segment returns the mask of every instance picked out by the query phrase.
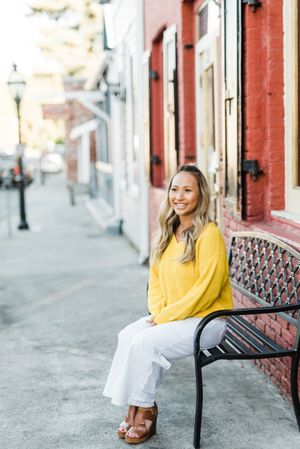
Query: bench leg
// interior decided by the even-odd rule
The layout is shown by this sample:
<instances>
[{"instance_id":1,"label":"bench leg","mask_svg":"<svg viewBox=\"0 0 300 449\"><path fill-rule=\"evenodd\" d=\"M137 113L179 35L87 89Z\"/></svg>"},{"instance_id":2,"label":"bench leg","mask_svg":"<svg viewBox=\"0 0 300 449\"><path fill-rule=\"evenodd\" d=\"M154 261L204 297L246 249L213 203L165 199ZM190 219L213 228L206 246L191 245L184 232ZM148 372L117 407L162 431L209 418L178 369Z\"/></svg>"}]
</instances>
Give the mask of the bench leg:
<instances>
[{"instance_id":1,"label":"bench leg","mask_svg":"<svg viewBox=\"0 0 300 449\"><path fill-rule=\"evenodd\" d=\"M298 425L300 432L300 406L298 388L298 374L299 362L300 354L298 353L292 358L291 373L291 392L294 409Z\"/></svg>"},{"instance_id":2,"label":"bench leg","mask_svg":"<svg viewBox=\"0 0 300 449\"><path fill-rule=\"evenodd\" d=\"M203 397L203 392L202 371L201 366L198 362L196 358L195 360L196 383L196 408L195 413L194 436L194 448L196 449L200 449L201 426L202 419Z\"/></svg>"}]
</instances>

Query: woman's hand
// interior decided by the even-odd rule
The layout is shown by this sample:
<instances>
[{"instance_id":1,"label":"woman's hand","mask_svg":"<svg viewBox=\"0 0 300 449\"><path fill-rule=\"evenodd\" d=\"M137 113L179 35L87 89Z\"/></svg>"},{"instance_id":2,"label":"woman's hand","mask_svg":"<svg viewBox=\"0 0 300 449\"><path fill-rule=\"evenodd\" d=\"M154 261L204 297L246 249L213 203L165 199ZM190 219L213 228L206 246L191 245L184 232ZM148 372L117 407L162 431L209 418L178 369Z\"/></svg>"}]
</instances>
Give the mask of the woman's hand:
<instances>
[{"instance_id":1,"label":"woman's hand","mask_svg":"<svg viewBox=\"0 0 300 449\"><path fill-rule=\"evenodd\" d=\"M149 317L146 321L148 323L153 324L151 325L156 325L155 321L153 320L155 319L152 315L150 316Z\"/></svg>"}]
</instances>

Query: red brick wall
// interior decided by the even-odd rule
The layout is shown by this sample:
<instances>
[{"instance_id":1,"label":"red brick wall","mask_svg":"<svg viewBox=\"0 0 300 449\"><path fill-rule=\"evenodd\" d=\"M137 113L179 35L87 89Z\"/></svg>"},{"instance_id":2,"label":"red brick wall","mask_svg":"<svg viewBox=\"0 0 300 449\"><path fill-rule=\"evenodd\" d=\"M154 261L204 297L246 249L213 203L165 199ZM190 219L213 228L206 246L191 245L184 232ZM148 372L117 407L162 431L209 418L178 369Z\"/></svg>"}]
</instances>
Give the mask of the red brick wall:
<instances>
[{"instance_id":1,"label":"red brick wall","mask_svg":"<svg viewBox=\"0 0 300 449\"><path fill-rule=\"evenodd\" d=\"M243 221L236 221L224 210L224 233L227 241L232 231L247 229L271 233L300 250L300 226L285 219L271 217L271 211L284 209L285 182L284 153L284 89L283 76L284 72L283 45L283 9L282 0L275 1L265 0L254 14L247 5L243 5L243 72L242 79L243 99L243 159L257 159L264 172L255 182L250 175L246 174L243 180ZM252 318L256 326L264 331L281 345L286 348L290 347L294 339L295 329L280 318L263 316ZM289 378L290 374L290 360L286 359L260 360L255 362L273 381L284 395L290 396ZM236 307L247 307L254 304L238 293L234 293Z\"/></svg>"},{"instance_id":2,"label":"red brick wall","mask_svg":"<svg viewBox=\"0 0 300 449\"><path fill-rule=\"evenodd\" d=\"M285 240L293 246L300 249L300 225L285 219L271 216L271 211L284 209L285 182L284 143L284 91L283 72L284 74L282 0L275 3L270 0L265 0L255 13L246 5L243 6L243 54L242 93L243 115L243 159L257 159L264 172L255 182L249 174L244 175L243 184L243 221L237 222L224 211L224 222L225 234L229 235L231 230L242 229L248 227L269 232Z\"/></svg>"},{"instance_id":3,"label":"red brick wall","mask_svg":"<svg viewBox=\"0 0 300 449\"><path fill-rule=\"evenodd\" d=\"M284 210L285 180L284 155L285 151L284 142L284 88L283 75L284 71L283 42L283 9L282 0L275 3L270 0L265 0L255 13L246 5L243 6L243 75L242 79L243 99L243 159L257 159L264 172L255 182L249 174L244 175L243 196L243 214L244 222L239 223L239 227L250 226L254 229L264 229L289 241L294 246L300 249L299 232L299 225L287 220L271 217L271 210ZM238 225L232 220L224 214L230 230Z\"/></svg>"},{"instance_id":4,"label":"red brick wall","mask_svg":"<svg viewBox=\"0 0 300 449\"><path fill-rule=\"evenodd\" d=\"M244 216L247 220L254 221L269 219L271 210L277 210L284 209L284 113L283 96L284 92L283 77L283 33L282 0L278 0L275 5L271 0L265 0L262 5L254 14L248 6L244 5L243 42L243 85L244 155L244 159L258 159L260 167L264 170L264 175L254 182L250 175L246 175L244 187Z\"/></svg>"},{"instance_id":5,"label":"red brick wall","mask_svg":"<svg viewBox=\"0 0 300 449\"><path fill-rule=\"evenodd\" d=\"M70 181L77 181L77 152L78 140L72 140L69 136L70 132L74 127L92 119L95 116L88 110L77 100L73 100L69 99L63 104L43 104L43 114L45 119L64 119L65 123L66 136L65 141L67 172L67 179ZM87 80L72 78L64 78L64 86L65 92L70 92L83 91L85 82ZM91 139L91 160L95 161L95 136L93 132Z\"/></svg>"},{"instance_id":6,"label":"red brick wall","mask_svg":"<svg viewBox=\"0 0 300 449\"><path fill-rule=\"evenodd\" d=\"M145 33L145 48L151 49L153 39L155 39L160 33L161 29L180 23L180 6L181 0L171 0L167 1L155 0L144 0L144 11Z\"/></svg>"},{"instance_id":7,"label":"red brick wall","mask_svg":"<svg viewBox=\"0 0 300 449\"><path fill-rule=\"evenodd\" d=\"M164 179L164 120L163 112L164 114L163 97L163 46L162 33L160 33L152 44L151 67L152 72L155 73L157 78L151 78L150 82L151 102L150 108L151 112L151 140L150 138L151 146L151 157L155 156L161 160L157 163L152 162L151 167L151 182L153 186L160 187L163 185Z\"/></svg>"},{"instance_id":8,"label":"red brick wall","mask_svg":"<svg viewBox=\"0 0 300 449\"><path fill-rule=\"evenodd\" d=\"M181 5L181 33L178 37L178 72L179 108L179 138L180 146L179 163L196 162L196 136L195 83L195 53L194 49L195 39L195 18L193 4L192 2L183 2Z\"/></svg>"},{"instance_id":9,"label":"red brick wall","mask_svg":"<svg viewBox=\"0 0 300 449\"><path fill-rule=\"evenodd\" d=\"M43 117L45 119L49 119L54 120L63 119L65 118L66 110L66 105L64 104L44 104L42 105Z\"/></svg>"},{"instance_id":10,"label":"red brick wall","mask_svg":"<svg viewBox=\"0 0 300 449\"><path fill-rule=\"evenodd\" d=\"M77 100L66 100L65 107L65 123L66 135L65 144L66 152L67 174L67 179L70 181L77 181L77 149L78 141L70 139L69 135L72 128L85 122L92 119L95 116L88 110ZM86 80L82 79L70 78L64 78L64 84L65 92L84 91L83 87Z\"/></svg>"}]
</instances>

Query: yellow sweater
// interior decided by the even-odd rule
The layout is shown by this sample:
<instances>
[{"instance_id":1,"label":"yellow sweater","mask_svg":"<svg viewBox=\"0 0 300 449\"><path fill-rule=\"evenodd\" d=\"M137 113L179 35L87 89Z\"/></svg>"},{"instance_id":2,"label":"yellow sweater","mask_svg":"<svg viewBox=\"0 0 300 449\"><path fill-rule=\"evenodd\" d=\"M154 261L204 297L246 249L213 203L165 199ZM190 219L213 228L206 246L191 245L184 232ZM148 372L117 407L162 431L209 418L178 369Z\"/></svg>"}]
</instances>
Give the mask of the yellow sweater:
<instances>
[{"instance_id":1,"label":"yellow sweater","mask_svg":"<svg viewBox=\"0 0 300 449\"><path fill-rule=\"evenodd\" d=\"M232 298L225 245L221 232L214 223L208 223L197 240L195 248L195 262L181 263L176 260L183 254L184 242L177 242L174 235L159 261L154 265L150 265L150 271L148 295L148 308L156 323L160 324L172 321L185 319L189 317L203 317L214 311L232 308Z\"/></svg>"}]
</instances>

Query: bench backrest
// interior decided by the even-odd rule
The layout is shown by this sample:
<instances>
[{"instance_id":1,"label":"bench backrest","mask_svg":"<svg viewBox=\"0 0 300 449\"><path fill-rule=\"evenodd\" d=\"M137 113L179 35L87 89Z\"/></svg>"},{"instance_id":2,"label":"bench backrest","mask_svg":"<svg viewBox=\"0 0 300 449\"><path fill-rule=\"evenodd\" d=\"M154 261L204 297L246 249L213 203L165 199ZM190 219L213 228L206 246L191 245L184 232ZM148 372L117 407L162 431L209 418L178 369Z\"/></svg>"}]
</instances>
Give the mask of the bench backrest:
<instances>
[{"instance_id":1,"label":"bench backrest","mask_svg":"<svg viewBox=\"0 0 300 449\"><path fill-rule=\"evenodd\" d=\"M230 244L229 259L229 263L230 275L232 286L248 297L252 300L262 305L279 306L292 305L300 303L300 253L290 246L268 234L257 233L253 232L237 232L232 235ZM281 317L296 326L300 316L298 311L280 313Z\"/></svg>"}]
</instances>

